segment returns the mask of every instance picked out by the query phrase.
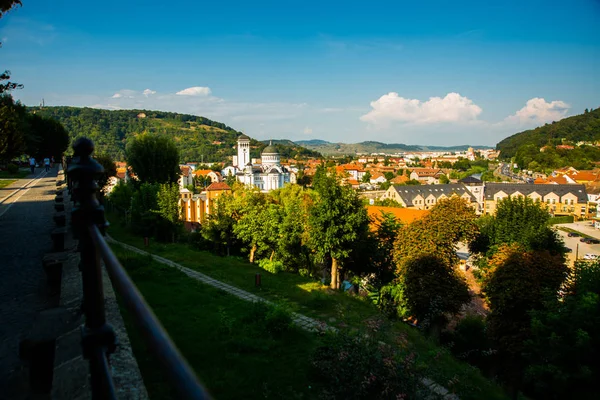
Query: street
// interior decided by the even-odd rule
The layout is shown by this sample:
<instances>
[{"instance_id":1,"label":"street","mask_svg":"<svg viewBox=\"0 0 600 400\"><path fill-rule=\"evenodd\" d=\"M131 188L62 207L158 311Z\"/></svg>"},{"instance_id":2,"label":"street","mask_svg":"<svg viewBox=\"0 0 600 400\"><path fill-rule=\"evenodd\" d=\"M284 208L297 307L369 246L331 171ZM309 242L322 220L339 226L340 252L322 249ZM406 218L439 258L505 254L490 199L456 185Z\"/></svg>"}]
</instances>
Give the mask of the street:
<instances>
[{"instance_id":1,"label":"street","mask_svg":"<svg viewBox=\"0 0 600 400\"><path fill-rule=\"evenodd\" d=\"M557 230L560 236L564 240L566 247L572 249L572 253L568 253L568 258L571 263L575 260L577 249L577 245L579 245L578 256L579 259L583 258L588 253L600 255L600 244L589 244L580 242L581 237L568 237L566 232L559 230ZM566 227L583 233L589 236L600 239L600 232L592 227L588 221L556 225L556 227Z\"/></svg>"}]
</instances>

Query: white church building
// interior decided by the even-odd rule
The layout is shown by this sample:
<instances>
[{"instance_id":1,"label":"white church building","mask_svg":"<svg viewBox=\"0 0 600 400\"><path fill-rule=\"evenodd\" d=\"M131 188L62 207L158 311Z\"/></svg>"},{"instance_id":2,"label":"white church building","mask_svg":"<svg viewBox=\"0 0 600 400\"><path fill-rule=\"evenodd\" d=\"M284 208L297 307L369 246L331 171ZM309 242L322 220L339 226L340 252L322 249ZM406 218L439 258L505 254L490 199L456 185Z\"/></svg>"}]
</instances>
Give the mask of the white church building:
<instances>
[{"instance_id":1,"label":"white church building","mask_svg":"<svg viewBox=\"0 0 600 400\"><path fill-rule=\"evenodd\" d=\"M235 175L237 180L246 185L252 185L263 191L268 191L281 188L287 183L295 183L295 174L291 173L287 168L281 165L280 160L280 156L275 147L270 143L263 151L261 155L261 163L252 164L250 156L250 138L242 134L238 139L238 148L237 156L233 156L233 166L225 168L222 172L223 177L230 175Z\"/></svg>"}]
</instances>

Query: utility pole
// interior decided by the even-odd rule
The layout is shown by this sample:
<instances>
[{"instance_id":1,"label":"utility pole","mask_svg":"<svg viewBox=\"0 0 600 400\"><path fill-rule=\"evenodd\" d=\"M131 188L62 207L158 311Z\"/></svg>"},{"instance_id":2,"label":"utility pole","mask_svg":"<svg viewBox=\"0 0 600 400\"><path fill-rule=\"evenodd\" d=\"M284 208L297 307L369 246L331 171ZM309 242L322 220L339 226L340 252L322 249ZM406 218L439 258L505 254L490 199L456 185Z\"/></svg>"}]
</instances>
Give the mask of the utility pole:
<instances>
[{"instance_id":1,"label":"utility pole","mask_svg":"<svg viewBox=\"0 0 600 400\"><path fill-rule=\"evenodd\" d=\"M577 243L576 246L576 254L575 261L579 260L578 259L578 255L579 243Z\"/></svg>"}]
</instances>

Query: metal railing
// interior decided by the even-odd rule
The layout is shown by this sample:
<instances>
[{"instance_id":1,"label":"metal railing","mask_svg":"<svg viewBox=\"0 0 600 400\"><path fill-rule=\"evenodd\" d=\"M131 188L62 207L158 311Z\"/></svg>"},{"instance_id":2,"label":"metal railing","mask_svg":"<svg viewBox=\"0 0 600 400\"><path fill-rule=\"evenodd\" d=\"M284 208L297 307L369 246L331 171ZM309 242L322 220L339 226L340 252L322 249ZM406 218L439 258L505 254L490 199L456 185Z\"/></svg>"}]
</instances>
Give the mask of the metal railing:
<instances>
[{"instance_id":1,"label":"metal railing","mask_svg":"<svg viewBox=\"0 0 600 400\"><path fill-rule=\"evenodd\" d=\"M82 274L83 290L83 309L86 321L82 329L82 347L84 359L89 359L92 399L117 399L109 365L111 353L116 350L117 338L113 328L107 323L104 305L104 292L102 278L102 259L115 290L121 297L125 307L143 334L149 349L161 362L170 381L182 399L210 399L210 395L198 380L193 371L176 347L106 242L103 236L107 223L104 216L104 210L96 198L98 187L96 180L103 171L103 167L91 157L94 149L94 143L86 138L80 138L73 144L74 156L68 166L66 173L74 203L72 214L72 223L74 235L79 241L78 250L81 254L80 269Z\"/></svg>"}]
</instances>

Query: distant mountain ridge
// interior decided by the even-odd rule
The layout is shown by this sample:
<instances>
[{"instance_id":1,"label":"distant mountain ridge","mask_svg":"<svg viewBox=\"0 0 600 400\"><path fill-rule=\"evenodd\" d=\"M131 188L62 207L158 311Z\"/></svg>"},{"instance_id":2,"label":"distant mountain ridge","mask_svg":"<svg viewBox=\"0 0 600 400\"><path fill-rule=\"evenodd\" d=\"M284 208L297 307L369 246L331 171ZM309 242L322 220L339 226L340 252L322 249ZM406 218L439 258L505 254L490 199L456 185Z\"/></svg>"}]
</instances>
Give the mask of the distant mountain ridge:
<instances>
[{"instance_id":1,"label":"distant mountain ridge","mask_svg":"<svg viewBox=\"0 0 600 400\"><path fill-rule=\"evenodd\" d=\"M309 149L317 151L325 155L351 155L359 153L379 153L392 154L400 152L413 151L464 151L471 147L475 149L484 149L492 147L490 146L467 145L447 146L436 146L414 145L408 145L400 143L386 143L374 141L366 141L358 143L334 143L318 139L313 139L309 140L299 140L294 142Z\"/></svg>"}]
</instances>

